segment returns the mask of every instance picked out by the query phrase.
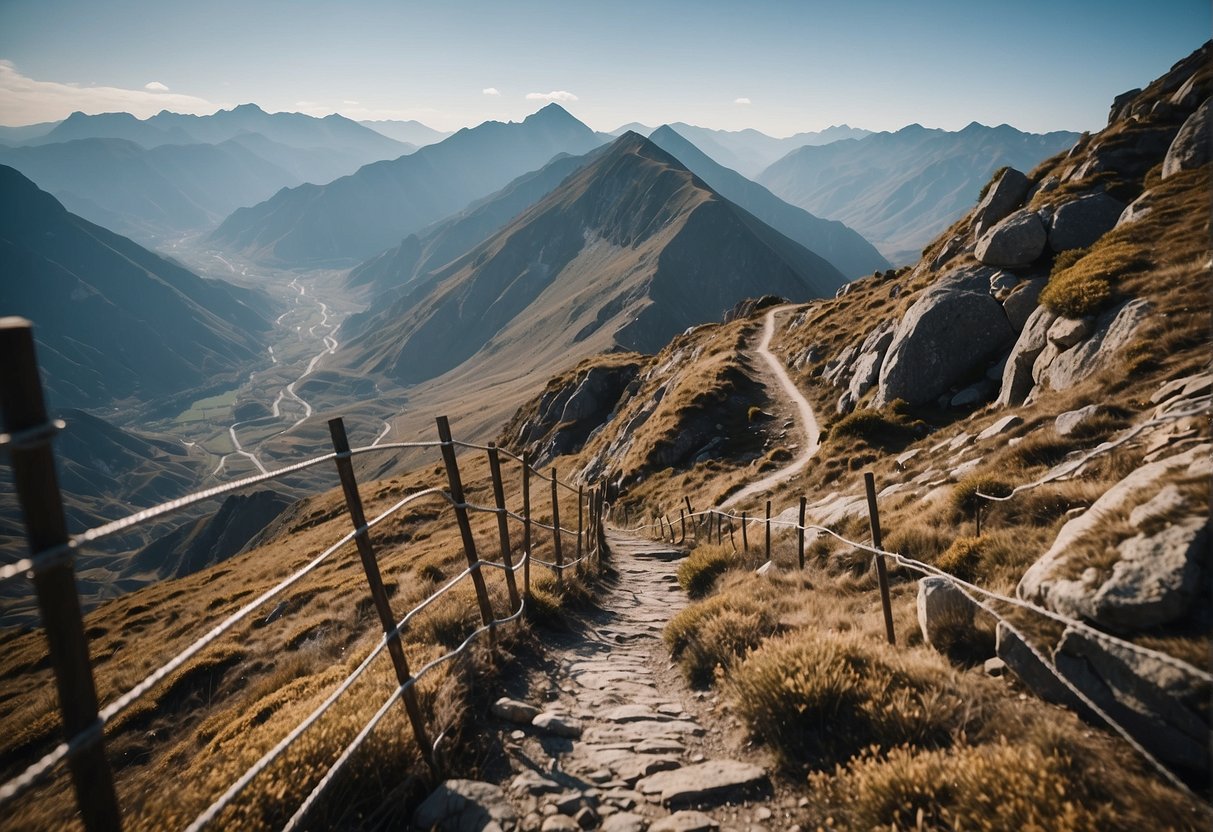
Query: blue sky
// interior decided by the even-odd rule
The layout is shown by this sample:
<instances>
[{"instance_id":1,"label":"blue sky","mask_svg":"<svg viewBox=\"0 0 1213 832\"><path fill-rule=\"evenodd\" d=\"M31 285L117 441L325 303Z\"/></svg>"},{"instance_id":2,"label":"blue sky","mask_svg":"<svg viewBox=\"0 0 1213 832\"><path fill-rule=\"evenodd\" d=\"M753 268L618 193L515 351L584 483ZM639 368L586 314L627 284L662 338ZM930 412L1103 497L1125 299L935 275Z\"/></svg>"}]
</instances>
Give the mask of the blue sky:
<instances>
[{"instance_id":1,"label":"blue sky","mask_svg":"<svg viewBox=\"0 0 1213 832\"><path fill-rule=\"evenodd\" d=\"M724 129L751 127L779 136L841 123L887 131L913 122L956 130L973 120L1034 131L1096 129L1103 125L1112 96L1152 80L1209 38L1212 24L1208 0L923 1L863 0L723 3L710 0L565 0L561 2L291 2L250 0L202 2L0 0L0 124L18 124L62 118L72 111L126 110L145 117L161 109L202 112L252 101L271 111L340 112L355 118L414 118L446 130L489 119L517 120L553 99L598 130L637 120L650 125L678 121Z\"/></svg>"}]
</instances>

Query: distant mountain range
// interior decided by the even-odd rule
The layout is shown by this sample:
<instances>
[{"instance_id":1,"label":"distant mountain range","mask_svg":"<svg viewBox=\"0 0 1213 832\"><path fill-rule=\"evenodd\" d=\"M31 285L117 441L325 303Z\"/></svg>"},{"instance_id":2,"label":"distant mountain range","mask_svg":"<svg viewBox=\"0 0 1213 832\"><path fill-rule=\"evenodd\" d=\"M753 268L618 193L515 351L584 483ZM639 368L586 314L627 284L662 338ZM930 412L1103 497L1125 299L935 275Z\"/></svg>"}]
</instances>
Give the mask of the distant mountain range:
<instances>
[{"instance_id":1,"label":"distant mountain range","mask_svg":"<svg viewBox=\"0 0 1213 832\"><path fill-rule=\"evenodd\" d=\"M860 140L848 139L820 146L803 146L771 165L756 178L779 197L818 216L840 220L860 233L896 264L916 260L921 248L969 208L981 189L997 168L1006 165L1027 171L1045 159L1072 146L1079 134L1061 131L1041 135L1021 132L1007 125L989 127L974 123L956 133L913 124L895 132L876 133Z\"/></svg>"},{"instance_id":2,"label":"distant mountain range","mask_svg":"<svg viewBox=\"0 0 1213 832\"><path fill-rule=\"evenodd\" d=\"M558 105L551 104L519 123L487 122L476 127L461 130L448 138L402 158L367 165L353 174L321 186L306 185L282 191L261 204L235 211L214 233L212 239L265 262L287 266L354 263L399 244L403 238L466 207L471 202L492 193L524 173L535 170L560 153L580 155L603 143L600 137Z\"/></svg>"},{"instance_id":3,"label":"distant mountain range","mask_svg":"<svg viewBox=\"0 0 1213 832\"><path fill-rule=\"evenodd\" d=\"M14 169L0 165L0 310L34 320L40 360L55 407L97 407L132 398L144 401L222 380L246 371L263 350L260 334L268 330L266 298L259 293L200 277L122 237L68 212L63 205Z\"/></svg>"},{"instance_id":4,"label":"distant mountain range","mask_svg":"<svg viewBox=\"0 0 1213 832\"><path fill-rule=\"evenodd\" d=\"M416 120L365 120L358 123L381 134L398 141L420 147L438 142L453 134L449 131L442 131L436 130Z\"/></svg>"},{"instance_id":5,"label":"distant mountain range","mask_svg":"<svg viewBox=\"0 0 1213 832\"><path fill-rule=\"evenodd\" d=\"M718 163L747 177L754 178L770 165L799 147L822 145L845 139L859 139L871 134L868 130L842 125L832 126L818 132L802 132L786 138L776 138L752 129L737 131L716 130L677 122L668 126L695 145L698 149ZM656 129L637 123L633 123L614 130L612 135L619 135L629 130L648 136Z\"/></svg>"},{"instance_id":6,"label":"distant mountain range","mask_svg":"<svg viewBox=\"0 0 1213 832\"><path fill-rule=\"evenodd\" d=\"M537 368L546 373L576 357L615 348L654 352L687 327L718 319L742 298L772 293L798 299L831 295L846 279L833 266L717 194L670 154L637 134L627 133L501 230L457 260L415 282L406 295L371 317L338 356L348 368L363 372L382 372L406 384L424 381L478 359L513 377Z\"/></svg>"}]
</instances>

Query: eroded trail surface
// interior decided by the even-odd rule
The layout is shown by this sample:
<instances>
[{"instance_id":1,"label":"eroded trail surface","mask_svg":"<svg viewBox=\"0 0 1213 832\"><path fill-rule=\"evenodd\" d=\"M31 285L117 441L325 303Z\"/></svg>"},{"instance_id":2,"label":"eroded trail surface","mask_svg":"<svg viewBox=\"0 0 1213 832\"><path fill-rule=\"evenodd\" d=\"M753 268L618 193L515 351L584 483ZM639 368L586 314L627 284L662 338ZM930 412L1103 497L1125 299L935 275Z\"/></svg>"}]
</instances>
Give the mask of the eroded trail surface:
<instances>
[{"instance_id":1,"label":"eroded trail surface","mask_svg":"<svg viewBox=\"0 0 1213 832\"><path fill-rule=\"evenodd\" d=\"M727 752L738 738L725 736L730 724L713 710L709 695L691 691L671 664L661 634L667 622L688 603L674 576L685 551L618 532L609 532L610 564L619 573L600 598L601 607L578 633L568 635L548 652L554 664L532 676L527 696L495 703L491 719L503 737L509 772L502 771L495 784L455 780L445 782L417 812L416 828L477 829L473 817L495 822L502 830L634 830L785 829L792 821L770 798L773 787L762 765Z\"/></svg>"}]
</instances>

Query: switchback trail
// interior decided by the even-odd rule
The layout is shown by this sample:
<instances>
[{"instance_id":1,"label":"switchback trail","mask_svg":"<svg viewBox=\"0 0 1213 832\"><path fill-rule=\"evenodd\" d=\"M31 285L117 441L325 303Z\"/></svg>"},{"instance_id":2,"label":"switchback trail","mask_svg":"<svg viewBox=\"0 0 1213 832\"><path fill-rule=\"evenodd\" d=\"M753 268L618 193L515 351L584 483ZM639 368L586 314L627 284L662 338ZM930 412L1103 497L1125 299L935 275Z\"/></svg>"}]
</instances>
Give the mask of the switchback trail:
<instances>
[{"instance_id":1,"label":"switchback trail","mask_svg":"<svg viewBox=\"0 0 1213 832\"><path fill-rule=\"evenodd\" d=\"M793 307L786 305L771 308L766 315L763 333L755 352L766 364L777 382L777 388L769 391L772 396L781 395L791 402L796 413L796 421L803 438L801 454L786 466L747 486L729 497L721 504L722 508L734 505L757 494L766 492L800 472L817 452L820 442L820 427L810 404L793 382L779 357L770 351L770 345L774 335L776 315Z\"/></svg>"},{"instance_id":2,"label":"switchback trail","mask_svg":"<svg viewBox=\"0 0 1213 832\"><path fill-rule=\"evenodd\" d=\"M772 798L772 784L758 754L738 751L733 721L713 708L709 694L692 692L672 664L661 636L667 622L688 603L676 580L676 567L686 551L615 530L608 530L609 566L615 570L598 599L600 605L571 635L557 636L547 653L547 666L530 671L527 693L514 700L501 700L493 707L491 732L501 737L505 760L491 776L499 785L469 781L446 781L417 812L414 827L456 829L458 818L488 811L504 830L633 830L784 829L791 826L796 804Z\"/></svg>"}]
</instances>

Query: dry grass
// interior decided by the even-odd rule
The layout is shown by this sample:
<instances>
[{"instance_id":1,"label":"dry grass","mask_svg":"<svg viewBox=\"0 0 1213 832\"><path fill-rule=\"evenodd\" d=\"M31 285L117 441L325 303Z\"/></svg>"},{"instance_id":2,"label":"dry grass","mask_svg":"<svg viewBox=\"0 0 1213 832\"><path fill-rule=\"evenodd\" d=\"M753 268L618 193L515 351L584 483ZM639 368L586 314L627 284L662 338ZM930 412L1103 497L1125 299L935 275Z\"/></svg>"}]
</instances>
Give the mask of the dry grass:
<instances>
[{"instance_id":1,"label":"dry grass","mask_svg":"<svg viewBox=\"0 0 1213 832\"><path fill-rule=\"evenodd\" d=\"M728 570L740 566L740 560L730 545L700 545L678 566L677 575L680 586L691 598L699 598L709 593L718 578Z\"/></svg>"}]
</instances>

